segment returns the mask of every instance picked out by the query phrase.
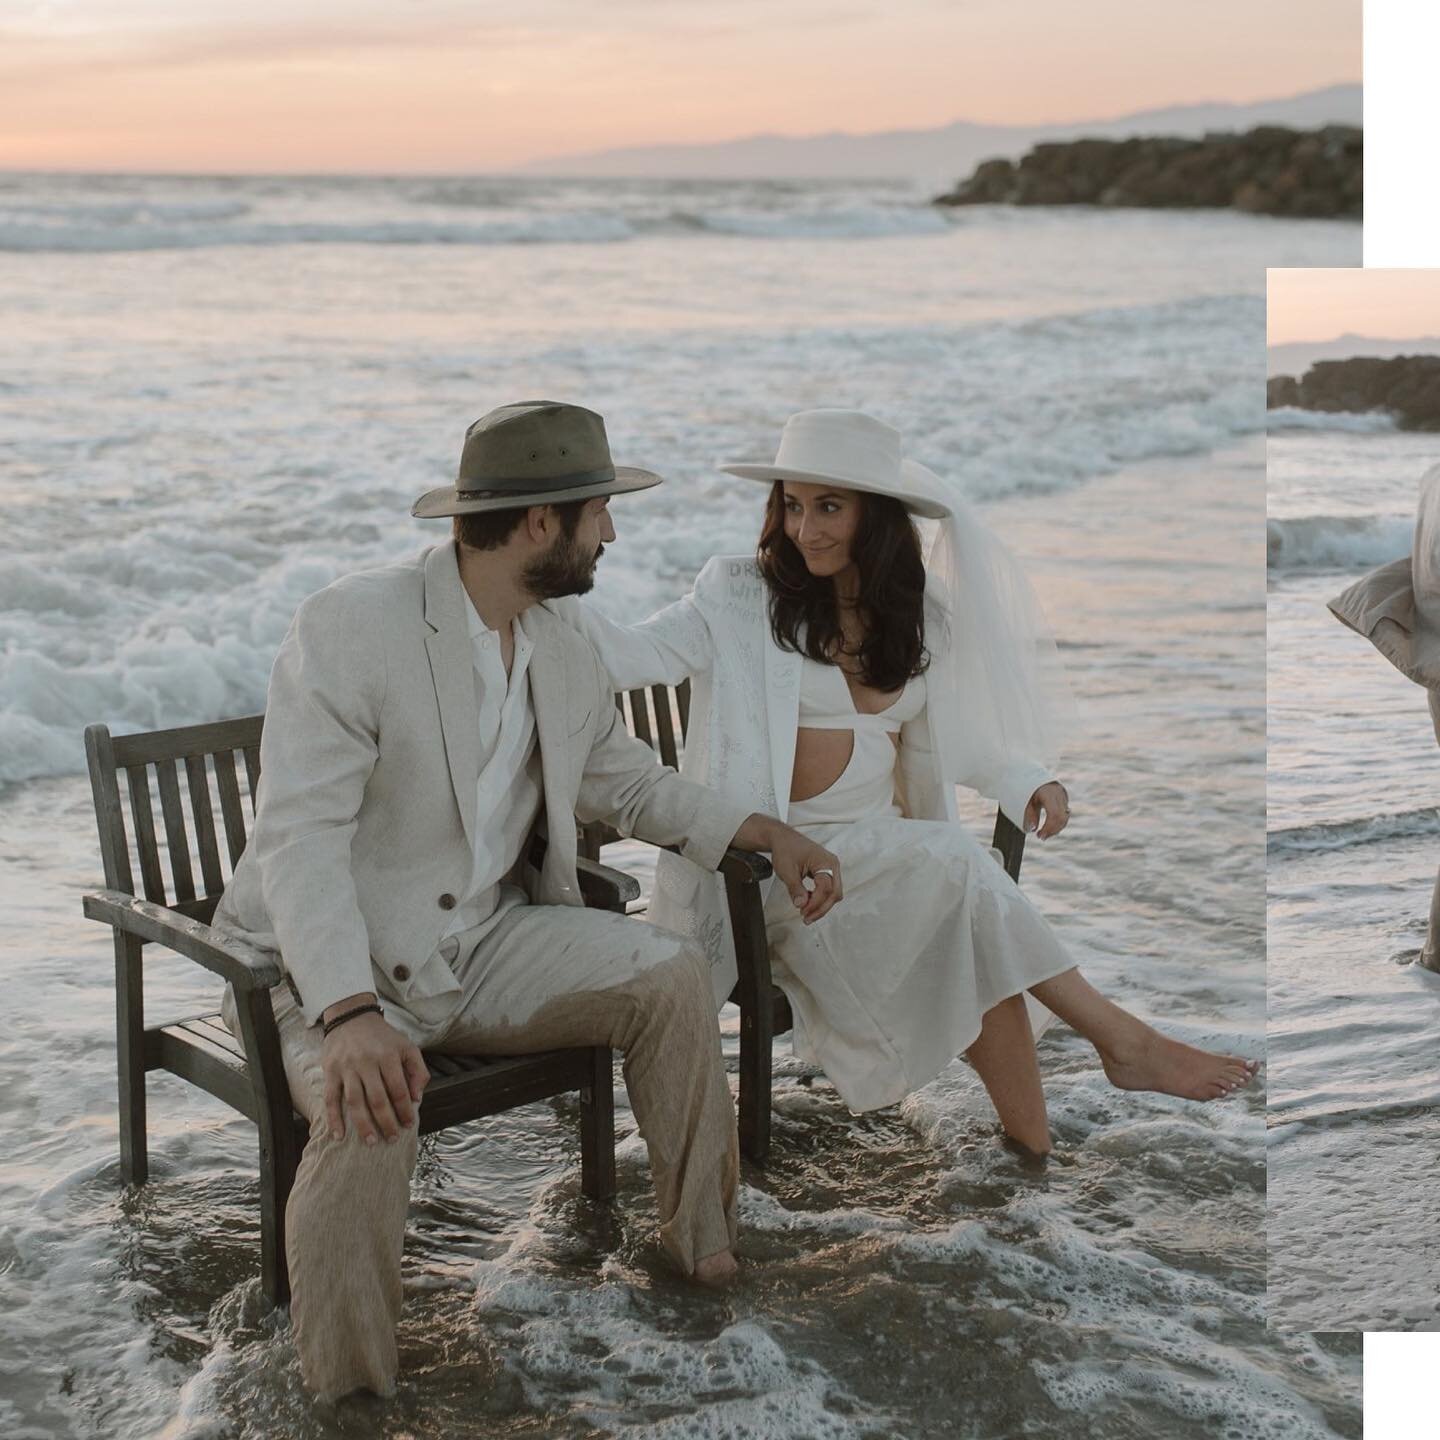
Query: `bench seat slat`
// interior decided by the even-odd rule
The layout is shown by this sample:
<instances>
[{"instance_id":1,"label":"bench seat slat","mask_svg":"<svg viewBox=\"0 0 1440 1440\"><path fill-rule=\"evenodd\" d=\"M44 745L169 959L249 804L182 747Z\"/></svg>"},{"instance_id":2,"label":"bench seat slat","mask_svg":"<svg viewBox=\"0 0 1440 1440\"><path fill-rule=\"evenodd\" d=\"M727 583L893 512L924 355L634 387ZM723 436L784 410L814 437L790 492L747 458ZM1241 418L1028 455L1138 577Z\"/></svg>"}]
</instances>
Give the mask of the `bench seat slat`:
<instances>
[{"instance_id":1,"label":"bench seat slat","mask_svg":"<svg viewBox=\"0 0 1440 1440\"><path fill-rule=\"evenodd\" d=\"M206 1015L186 1023L188 1028L206 1035L211 1041L229 1050L239 1058L244 1059L243 1042L229 1030L220 1015Z\"/></svg>"},{"instance_id":2,"label":"bench seat slat","mask_svg":"<svg viewBox=\"0 0 1440 1440\"><path fill-rule=\"evenodd\" d=\"M499 1058L483 1068L432 1079L421 1105L420 1130L423 1134L469 1120L478 1119L588 1085L591 1051L579 1049L544 1053L532 1056Z\"/></svg>"},{"instance_id":3,"label":"bench seat slat","mask_svg":"<svg viewBox=\"0 0 1440 1440\"><path fill-rule=\"evenodd\" d=\"M432 1076L421 1105L421 1134L495 1114L520 1105L578 1089L589 1083L590 1050L579 1049L544 1052L536 1055L491 1057L468 1055L449 1056L426 1052L424 1057ZM254 1120L253 1089L240 1041L229 1032L219 1014L211 1012L146 1032L146 1065L149 1070L164 1069L185 1078Z\"/></svg>"},{"instance_id":4,"label":"bench seat slat","mask_svg":"<svg viewBox=\"0 0 1440 1440\"><path fill-rule=\"evenodd\" d=\"M164 1069L198 1086L254 1121L258 1120L249 1068L244 1058L220 1044L193 1021L146 1032L146 1069Z\"/></svg>"}]
</instances>

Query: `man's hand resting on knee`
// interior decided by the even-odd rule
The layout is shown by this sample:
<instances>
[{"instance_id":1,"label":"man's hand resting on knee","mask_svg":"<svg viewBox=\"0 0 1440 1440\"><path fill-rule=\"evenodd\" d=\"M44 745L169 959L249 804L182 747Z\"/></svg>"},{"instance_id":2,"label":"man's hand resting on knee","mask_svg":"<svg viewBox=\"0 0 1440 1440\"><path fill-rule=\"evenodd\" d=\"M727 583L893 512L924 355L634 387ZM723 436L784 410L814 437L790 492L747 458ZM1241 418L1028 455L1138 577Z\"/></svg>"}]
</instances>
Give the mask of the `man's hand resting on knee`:
<instances>
[{"instance_id":1,"label":"man's hand resting on knee","mask_svg":"<svg viewBox=\"0 0 1440 1440\"><path fill-rule=\"evenodd\" d=\"M415 1108L430 1077L418 1048L385 1021L381 1014L366 1013L336 1028L323 1040L322 1053L327 1118L332 1138L343 1139L345 1114L366 1144L375 1144L381 1134L390 1142L398 1139L401 1129L415 1124ZM328 1021L357 1006L376 1002L374 993L355 994L325 1009L323 1018Z\"/></svg>"}]
</instances>

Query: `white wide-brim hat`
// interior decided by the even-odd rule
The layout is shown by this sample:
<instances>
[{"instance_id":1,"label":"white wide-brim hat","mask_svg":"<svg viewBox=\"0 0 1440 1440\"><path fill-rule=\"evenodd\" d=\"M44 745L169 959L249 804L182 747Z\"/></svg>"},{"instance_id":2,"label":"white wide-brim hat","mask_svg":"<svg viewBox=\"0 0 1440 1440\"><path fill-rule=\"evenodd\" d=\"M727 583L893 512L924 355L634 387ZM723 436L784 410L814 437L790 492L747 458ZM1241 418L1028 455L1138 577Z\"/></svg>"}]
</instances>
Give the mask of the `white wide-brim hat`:
<instances>
[{"instance_id":1,"label":"white wide-brim hat","mask_svg":"<svg viewBox=\"0 0 1440 1440\"><path fill-rule=\"evenodd\" d=\"M789 481L836 486L896 498L913 514L937 520L953 514L944 481L932 471L903 455L901 434L894 428L860 411L837 409L818 409L795 413L786 421L774 462L730 461L719 466L723 471L738 477L768 483Z\"/></svg>"}]
</instances>

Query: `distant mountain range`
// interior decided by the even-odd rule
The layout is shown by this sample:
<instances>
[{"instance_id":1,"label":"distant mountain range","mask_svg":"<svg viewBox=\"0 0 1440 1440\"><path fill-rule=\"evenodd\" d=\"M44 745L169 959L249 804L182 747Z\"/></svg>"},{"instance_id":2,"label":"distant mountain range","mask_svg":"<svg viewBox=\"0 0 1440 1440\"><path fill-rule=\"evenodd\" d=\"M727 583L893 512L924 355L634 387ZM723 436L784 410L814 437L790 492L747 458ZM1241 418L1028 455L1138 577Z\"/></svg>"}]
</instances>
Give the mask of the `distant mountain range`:
<instances>
[{"instance_id":1,"label":"distant mountain range","mask_svg":"<svg viewBox=\"0 0 1440 1440\"><path fill-rule=\"evenodd\" d=\"M932 185L949 185L987 158L1017 158L1038 142L1086 137L1121 138L1138 135L1200 136L1208 131L1246 129L1263 123L1312 128L1329 123L1362 124L1362 86L1341 84L1285 98L1245 104L1219 103L1186 105L1088 121L1034 126L992 126L961 120L936 129L891 131L868 134L833 133L799 137L764 135L699 145L659 145L570 154L533 161L516 169L518 173L581 177L622 177L746 179L759 178L905 179Z\"/></svg>"},{"instance_id":2,"label":"distant mountain range","mask_svg":"<svg viewBox=\"0 0 1440 1440\"><path fill-rule=\"evenodd\" d=\"M1338 360L1362 357L1388 359L1400 355L1440 355L1440 336L1404 339L1388 339L1346 334L1332 340L1321 342L1294 342L1269 346L1267 352L1267 373L1271 375L1289 375L1299 378L1316 360Z\"/></svg>"}]
</instances>

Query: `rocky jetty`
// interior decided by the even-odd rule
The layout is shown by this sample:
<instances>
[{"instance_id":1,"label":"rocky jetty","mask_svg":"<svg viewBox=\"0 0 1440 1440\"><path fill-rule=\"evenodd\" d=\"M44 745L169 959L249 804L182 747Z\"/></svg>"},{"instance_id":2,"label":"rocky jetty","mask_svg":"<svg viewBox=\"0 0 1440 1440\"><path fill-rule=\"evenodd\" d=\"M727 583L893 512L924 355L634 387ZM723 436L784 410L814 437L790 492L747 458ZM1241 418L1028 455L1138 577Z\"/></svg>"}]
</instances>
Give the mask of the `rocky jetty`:
<instances>
[{"instance_id":1,"label":"rocky jetty","mask_svg":"<svg viewBox=\"0 0 1440 1440\"><path fill-rule=\"evenodd\" d=\"M1036 145L1018 163L1003 159L985 161L952 192L936 197L935 204L1091 205L1112 207L1229 208L1260 214L1300 218L1361 218L1363 194L1363 132L1357 127L1332 125L1311 132L1267 125L1241 133L1211 133L1200 139L1149 137L1116 140L1090 139Z\"/></svg>"},{"instance_id":2,"label":"rocky jetty","mask_svg":"<svg viewBox=\"0 0 1440 1440\"><path fill-rule=\"evenodd\" d=\"M1380 411L1391 413L1402 430L1440 431L1440 355L1415 355L1384 358L1361 357L1314 363L1301 379L1283 375L1271 377L1267 384L1267 407L1294 407L1314 411L1357 413Z\"/></svg>"}]
</instances>

